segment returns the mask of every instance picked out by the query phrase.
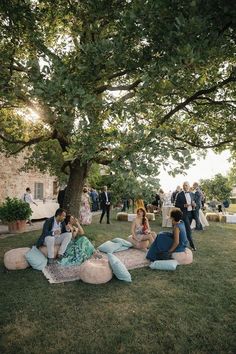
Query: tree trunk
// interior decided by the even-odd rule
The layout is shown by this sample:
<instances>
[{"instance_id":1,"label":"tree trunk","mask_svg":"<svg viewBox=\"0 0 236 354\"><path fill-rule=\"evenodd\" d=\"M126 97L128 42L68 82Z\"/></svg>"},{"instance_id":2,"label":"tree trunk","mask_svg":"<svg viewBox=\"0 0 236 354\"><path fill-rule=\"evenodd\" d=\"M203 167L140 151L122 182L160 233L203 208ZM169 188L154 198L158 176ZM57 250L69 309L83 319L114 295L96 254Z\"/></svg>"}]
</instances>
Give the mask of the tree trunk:
<instances>
[{"instance_id":1,"label":"tree trunk","mask_svg":"<svg viewBox=\"0 0 236 354\"><path fill-rule=\"evenodd\" d=\"M66 190L63 205L67 212L72 214L73 215L78 218L79 216L80 207L82 191L90 168L90 164L88 163L81 163L80 160L76 159L71 165L70 170L70 174L69 179Z\"/></svg>"}]
</instances>

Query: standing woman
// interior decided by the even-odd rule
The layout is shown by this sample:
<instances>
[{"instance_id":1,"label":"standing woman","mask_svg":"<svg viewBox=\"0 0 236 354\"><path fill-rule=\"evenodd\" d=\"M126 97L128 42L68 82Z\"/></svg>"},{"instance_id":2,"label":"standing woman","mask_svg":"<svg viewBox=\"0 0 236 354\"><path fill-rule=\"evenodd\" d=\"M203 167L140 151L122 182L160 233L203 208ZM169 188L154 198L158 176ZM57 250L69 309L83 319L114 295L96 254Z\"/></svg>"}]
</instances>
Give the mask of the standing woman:
<instances>
[{"instance_id":1,"label":"standing woman","mask_svg":"<svg viewBox=\"0 0 236 354\"><path fill-rule=\"evenodd\" d=\"M142 208L138 208L137 211L137 215L132 224L131 229L132 234L129 238L129 241L133 244L135 248L142 249L146 250L146 242L143 242L148 240L149 242L149 246L151 246L154 240L154 234L155 233L151 232L148 220L146 216L146 210Z\"/></svg>"},{"instance_id":2,"label":"standing woman","mask_svg":"<svg viewBox=\"0 0 236 354\"><path fill-rule=\"evenodd\" d=\"M87 225L91 224L92 219L92 215L90 207L90 197L88 192L87 187L84 187L81 199L81 204L79 220L82 225Z\"/></svg>"}]
</instances>

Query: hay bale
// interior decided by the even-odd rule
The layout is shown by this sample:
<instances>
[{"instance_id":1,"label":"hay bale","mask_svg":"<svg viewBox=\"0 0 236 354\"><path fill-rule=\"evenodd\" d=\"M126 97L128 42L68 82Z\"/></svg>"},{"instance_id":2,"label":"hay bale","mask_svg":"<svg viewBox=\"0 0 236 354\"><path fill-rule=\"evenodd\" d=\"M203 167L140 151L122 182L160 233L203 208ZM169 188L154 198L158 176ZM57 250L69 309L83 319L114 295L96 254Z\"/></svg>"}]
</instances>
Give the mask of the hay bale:
<instances>
[{"instance_id":1,"label":"hay bale","mask_svg":"<svg viewBox=\"0 0 236 354\"><path fill-rule=\"evenodd\" d=\"M146 213L147 219L150 221L155 221L155 214L153 213Z\"/></svg>"},{"instance_id":2,"label":"hay bale","mask_svg":"<svg viewBox=\"0 0 236 354\"><path fill-rule=\"evenodd\" d=\"M123 212L119 212L118 214L117 212L116 219L118 221L128 221L128 213Z\"/></svg>"},{"instance_id":3,"label":"hay bale","mask_svg":"<svg viewBox=\"0 0 236 354\"><path fill-rule=\"evenodd\" d=\"M25 269L30 266L25 257L25 254L31 249L28 247L23 247L25 248L21 248L13 249L9 251L4 254L4 263L5 267L9 270L16 270Z\"/></svg>"},{"instance_id":4,"label":"hay bale","mask_svg":"<svg viewBox=\"0 0 236 354\"><path fill-rule=\"evenodd\" d=\"M220 220L219 214L217 213L206 213L206 219L209 221L219 222Z\"/></svg>"}]
</instances>

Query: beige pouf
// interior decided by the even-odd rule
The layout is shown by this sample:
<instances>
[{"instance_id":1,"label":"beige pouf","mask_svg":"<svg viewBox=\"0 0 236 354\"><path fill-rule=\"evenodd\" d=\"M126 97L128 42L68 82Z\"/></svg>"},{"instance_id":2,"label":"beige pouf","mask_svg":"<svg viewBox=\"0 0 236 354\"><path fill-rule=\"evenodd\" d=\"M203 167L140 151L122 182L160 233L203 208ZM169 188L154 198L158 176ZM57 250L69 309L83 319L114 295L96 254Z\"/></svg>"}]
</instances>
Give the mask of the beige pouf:
<instances>
[{"instance_id":1,"label":"beige pouf","mask_svg":"<svg viewBox=\"0 0 236 354\"><path fill-rule=\"evenodd\" d=\"M120 212L118 213L117 213L116 217L117 221L128 221L128 214L124 212Z\"/></svg>"},{"instance_id":2,"label":"beige pouf","mask_svg":"<svg viewBox=\"0 0 236 354\"><path fill-rule=\"evenodd\" d=\"M193 255L192 251L188 248L186 248L184 252L176 252L172 254L173 259L175 259L179 264L184 265L191 264L193 261Z\"/></svg>"},{"instance_id":3,"label":"beige pouf","mask_svg":"<svg viewBox=\"0 0 236 354\"><path fill-rule=\"evenodd\" d=\"M9 251L4 254L4 263L5 267L9 270L16 270L25 269L30 266L26 260L25 255L30 249L29 247L23 247L25 248L21 248L13 249Z\"/></svg>"},{"instance_id":4,"label":"beige pouf","mask_svg":"<svg viewBox=\"0 0 236 354\"><path fill-rule=\"evenodd\" d=\"M206 219L209 221L213 221L218 222L220 221L220 217L219 214L215 213L206 213Z\"/></svg>"},{"instance_id":5,"label":"beige pouf","mask_svg":"<svg viewBox=\"0 0 236 354\"><path fill-rule=\"evenodd\" d=\"M150 221L155 221L155 214L153 213L146 213L147 219Z\"/></svg>"},{"instance_id":6,"label":"beige pouf","mask_svg":"<svg viewBox=\"0 0 236 354\"><path fill-rule=\"evenodd\" d=\"M45 246L40 246L39 249L46 257L48 256L47 247ZM54 257L55 259L57 255L60 248L60 245L54 245Z\"/></svg>"},{"instance_id":7,"label":"beige pouf","mask_svg":"<svg viewBox=\"0 0 236 354\"><path fill-rule=\"evenodd\" d=\"M79 276L82 281L86 283L95 284L101 284L106 283L112 279L113 274L108 261L107 259L96 259L92 258L84 262L80 267L79 272Z\"/></svg>"}]
</instances>

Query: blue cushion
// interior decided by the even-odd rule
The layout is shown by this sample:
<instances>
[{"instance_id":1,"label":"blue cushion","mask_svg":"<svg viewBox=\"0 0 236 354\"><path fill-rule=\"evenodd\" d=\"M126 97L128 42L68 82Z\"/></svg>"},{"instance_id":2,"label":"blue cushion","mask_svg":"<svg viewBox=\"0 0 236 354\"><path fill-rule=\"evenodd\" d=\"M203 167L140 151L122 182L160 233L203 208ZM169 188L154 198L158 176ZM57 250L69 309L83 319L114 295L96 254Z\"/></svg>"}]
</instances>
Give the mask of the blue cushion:
<instances>
[{"instance_id":1,"label":"blue cushion","mask_svg":"<svg viewBox=\"0 0 236 354\"><path fill-rule=\"evenodd\" d=\"M112 242L118 243L123 246L127 248L133 247L132 243L128 241L121 238L117 238L119 237L112 239Z\"/></svg>"},{"instance_id":2,"label":"blue cushion","mask_svg":"<svg viewBox=\"0 0 236 354\"><path fill-rule=\"evenodd\" d=\"M41 271L46 267L47 263L47 259L44 255L37 247L33 246L31 250L28 251L25 255L25 257L26 259L33 269L39 270Z\"/></svg>"},{"instance_id":3,"label":"blue cushion","mask_svg":"<svg viewBox=\"0 0 236 354\"><path fill-rule=\"evenodd\" d=\"M175 271L178 264L179 263L175 260L159 260L154 262L153 261L150 265L151 270L152 269L163 270L168 270Z\"/></svg>"},{"instance_id":4,"label":"blue cushion","mask_svg":"<svg viewBox=\"0 0 236 354\"><path fill-rule=\"evenodd\" d=\"M114 255L110 253L108 253L108 259L113 272L118 279L121 280L128 282L130 282L132 281L131 276L124 264Z\"/></svg>"},{"instance_id":5,"label":"blue cushion","mask_svg":"<svg viewBox=\"0 0 236 354\"><path fill-rule=\"evenodd\" d=\"M107 241L98 247L99 251L106 253L112 253L120 249L121 245L118 243L116 243L111 241Z\"/></svg>"}]
</instances>

